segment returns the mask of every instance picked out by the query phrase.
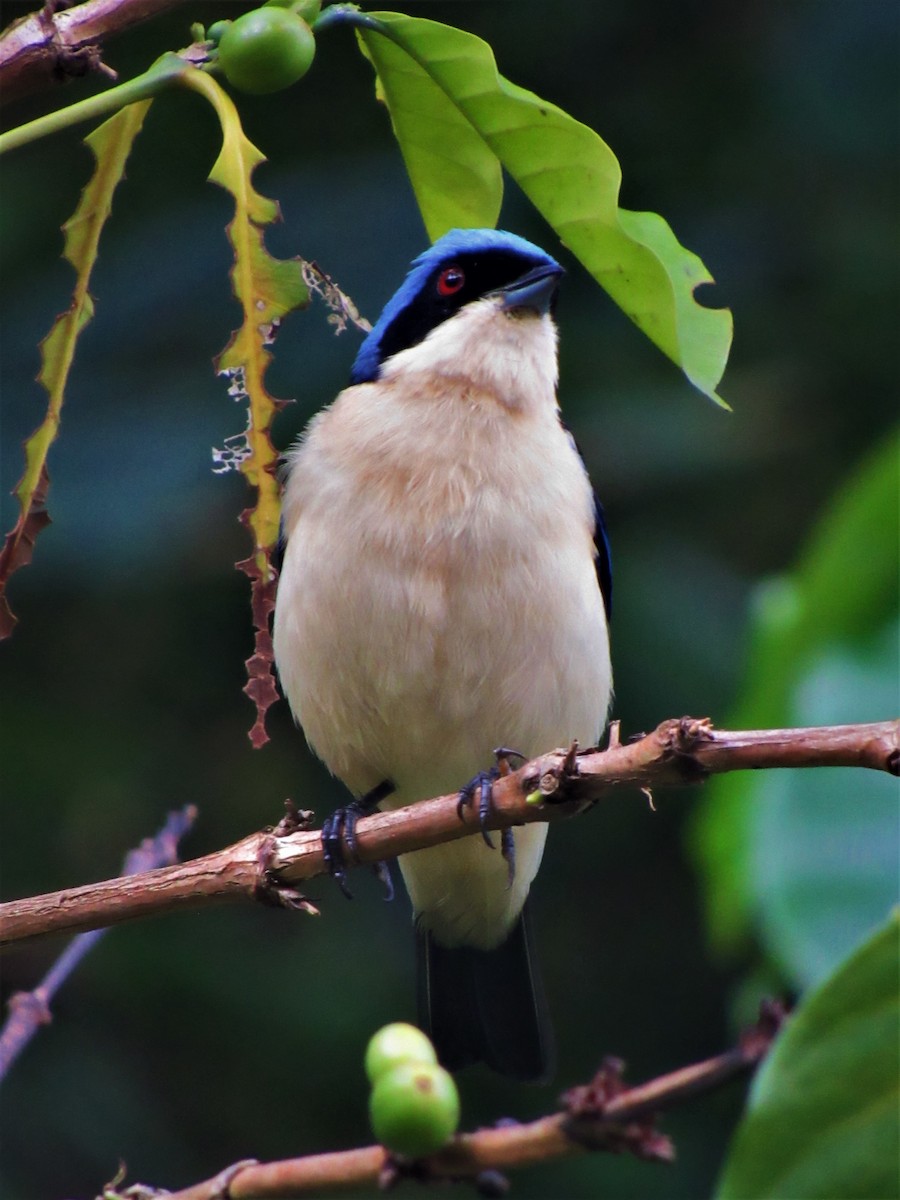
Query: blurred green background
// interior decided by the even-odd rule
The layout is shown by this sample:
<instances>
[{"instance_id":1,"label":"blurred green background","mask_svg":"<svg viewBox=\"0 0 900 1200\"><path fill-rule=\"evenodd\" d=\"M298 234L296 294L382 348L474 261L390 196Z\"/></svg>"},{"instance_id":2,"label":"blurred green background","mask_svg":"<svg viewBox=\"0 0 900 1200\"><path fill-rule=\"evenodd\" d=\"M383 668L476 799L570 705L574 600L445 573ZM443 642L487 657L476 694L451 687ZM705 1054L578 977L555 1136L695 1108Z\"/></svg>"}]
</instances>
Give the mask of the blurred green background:
<instances>
[{"instance_id":1,"label":"blurred green background","mask_svg":"<svg viewBox=\"0 0 900 1200\"><path fill-rule=\"evenodd\" d=\"M615 710L627 735L682 713L761 722L872 719L896 714L896 456L880 449L880 486L858 483L896 419L900 293L896 249L900 11L891 0L815 0L747 5L681 1L434 2L402 9L458 25L489 40L505 75L554 101L602 133L624 165L623 205L660 211L716 276L715 299L735 310L735 350L721 390L735 410L725 415L694 391L571 261L560 306L562 404L608 511L616 571ZM21 624L2 652L2 892L7 899L107 877L170 808L194 801L202 812L184 852L201 855L278 818L286 795L322 815L346 797L308 752L283 703L270 714L271 745L252 751L242 663L252 649L246 582L230 565L248 549L236 516L247 499L240 479L212 475L210 451L244 423L210 364L239 319L226 282L228 198L204 180L217 151L217 125L196 96L176 94L156 102L129 163L92 284L98 312L82 339L51 464L51 525L10 590ZM357 872L350 904L324 879L309 889L323 909L318 919L241 906L153 920L112 932L57 998L54 1018L17 1063L2 1093L1 1193L9 1198L92 1197L124 1159L131 1179L176 1189L249 1155L264 1160L369 1141L362 1057L367 1037L386 1020L414 1017L413 954L406 897L385 905L374 879ZM850 774L781 776L762 794L747 785L657 794L655 813L634 793L554 830L535 892L537 935L561 1052L557 1078L545 1088L522 1088L474 1071L461 1076L464 1126L549 1112L561 1088L587 1079L606 1053L623 1057L635 1082L722 1049L763 990L790 991L819 976L885 913L897 863L892 781ZM315 258L373 319L426 239L383 111L373 101L371 72L345 30L324 36L309 78L277 97L238 99L248 134L269 158L256 183L280 202L285 222L267 239L273 252ZM19 150L2 164L2 527L13 524L21 443L43 413L36 345L70 297L60 233L91 167L76 133ZM515 1177L517 1196L691 1198L709 1195L742 1105L743 1087L736 1084L665 1119L680 1156L670 1170L601 1155L535 1168ZM296 398L275 427L281 448L345 383L359 335L333 336L317 306L285 323L268 381L273 394ZM113 41L106 57L126 78L188 40L191 20L208 22L251 5L195 3ZM60 947L44 941L6 955L3 995L35 984ZM852 898L848 928L822 928L812 949L803 916L875 877L878 885ZM557 252L552 235L511 187L502 223ZM833 498L856 472L851 499L816 542L820 572L792 573ZM87 81L3 112L8 126L97 89ZM807 849L800 923L778 878L796 879L786 846ZM802 797L837 816L809 840ZM835 596L858 620L819 618ZM850 805L866 826L849 833L839 823ZM31 6L3 3L5 22ZM753 677L750 658L779 674Z\"/></svg>"}]
</instances>

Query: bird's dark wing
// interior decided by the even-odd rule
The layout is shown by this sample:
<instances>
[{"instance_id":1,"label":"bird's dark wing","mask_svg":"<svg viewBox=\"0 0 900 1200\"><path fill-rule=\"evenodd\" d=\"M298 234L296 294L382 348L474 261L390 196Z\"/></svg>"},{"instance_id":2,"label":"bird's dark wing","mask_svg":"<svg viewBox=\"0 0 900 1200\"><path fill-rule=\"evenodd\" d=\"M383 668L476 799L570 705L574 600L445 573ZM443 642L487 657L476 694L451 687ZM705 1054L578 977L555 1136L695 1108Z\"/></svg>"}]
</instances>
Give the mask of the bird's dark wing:
<instances>
[{"instance_id":1,"label":"bird's dark wing","mask_svg":"<svg viewBox=\"0 0 900 1200\"><path fill-rule=\"evenodd\" d=\"M612 568L611 549L606 522L605 511L595 489L592 488L594 504L594 540L596 552L595 563L598 582L605 608L607 623L612 619ZM562 425L573 447L579 457L583 469L587 472L580 449L570 430L564 425Z\"/></svg>"},{"instance_id":2,"label":"bird's dark wing","mask_svg":"<svg viewBox=\"0 0 900 1200\"><path fill-rule=\"evenodd\" d=\"M603 505L594 490L595 529L594 534L594 539L596 550L595 566L606 613L607 623L612 619L612 567L611 550Z\"/></svg>"}]
</instances>

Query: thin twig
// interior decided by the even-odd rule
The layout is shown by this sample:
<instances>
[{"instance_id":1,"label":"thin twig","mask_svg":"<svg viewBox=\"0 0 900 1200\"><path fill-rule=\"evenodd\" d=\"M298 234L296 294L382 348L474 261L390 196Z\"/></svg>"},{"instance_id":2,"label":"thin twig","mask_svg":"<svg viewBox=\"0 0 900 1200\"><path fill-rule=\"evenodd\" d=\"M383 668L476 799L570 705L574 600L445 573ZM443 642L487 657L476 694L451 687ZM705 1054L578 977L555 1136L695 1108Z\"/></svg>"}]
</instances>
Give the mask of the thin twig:
<instances>
[{"instance_id":1,"label":"thin twig","mask_svg":"<svg viewBox=\"0 0 900 1200\"><path fill-rule=\"evenodd\" d=\"M722 1054L631 1088L623 1085L619 1060L607 1060L589 1084L569 1090L562 1098L563 1110L525 1124L508 1123L455 1137L442 1151L413 1164L398 1162L378 1145L263 1164L251 1162L236 1164L209 1180L167 1195L168 1200L273 1200L340 1187L362 1187L410 1176L420 1181L476 1179L486 1171L501 1171L590 1151L626 1152L648 1161L670 1162L675 1158L672 1143L654 1124L655 1115L754 1069L769 1050L785 1016L780 1004L764 1004L758 1024L743 1034L738 1045Z\"/></svg>"},{"instance_id":2,"label":"thin twig","mask_svg":"<svg viewBox=\"0 0 900 1200\"><path fill-rule=\"evenodd\" d=\"M8 1001L9 1015L0 1033L0 1081L4 1078L13 1063L40 1026L51 1022L50 1005L55 994L85 956L108 930L102 928L78 935L67 945L38 986L30 992L15 992ZM178 857L178 844L192 826L197 816L196 806L188 805L184 809L170 813L164 825L154 837L145 839L138 848L131 850L124 860L122 875L143 874L155 868L176 862Z\"/></svg>"},{"instance_id":3,"label":"thin twig","mask_svg":"<svg viewBox=\"0 0 900 1200\"><path fill-rule=\"evenodd\" d=\"M665 722L638 741L576 755L561 749L535 759L494 783L490 830L566 817L624 787L644 789L702 781L710 775L742 769L801 767L858 766L897 774L900 767L900 721L804 729L732 732L714 730L707 719L682 718ZM52 933L83 930L210 903L250 898L315 911L295 885L326 872L320 832L305 830L285 837L272 832L256 833L227 848L201 858L128 878L120 878L0 905L0 946ZM479 832L479 815L470 808L458 812L455 794L362 819L357 827L358 863L372 863ZM538 794L545 803L531 803Z\"/></svg>"}]
</instances>

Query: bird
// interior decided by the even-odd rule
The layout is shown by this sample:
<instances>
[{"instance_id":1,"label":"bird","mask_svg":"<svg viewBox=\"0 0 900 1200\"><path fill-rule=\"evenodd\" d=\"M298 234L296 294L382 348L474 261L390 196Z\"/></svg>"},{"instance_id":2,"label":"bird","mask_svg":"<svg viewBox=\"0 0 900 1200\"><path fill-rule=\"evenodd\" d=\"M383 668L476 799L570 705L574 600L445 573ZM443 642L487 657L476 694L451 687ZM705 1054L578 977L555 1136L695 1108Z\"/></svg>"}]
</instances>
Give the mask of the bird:
<instances>
[{"instance_id":1,"label":"bird","mask_svg":"<svg viewBox=\"0 0 900 1200\"><path fill-rule=\"evenodd\" d=\"M489 812L493 754L532 756L559 746L596 744L607 722L612 686L607 617L611 601L610 555L604 515L558 405L556 302L563 267L545 251L514 233L492 229L452 229L419 255L358 350L347 387L312 420L285 458L282 503L282 561L273 622L274 655L281 686L310 746L356 798L326 825L332 865L341 877L341 833L353 844L356 817L379 806L389 810L451 792ZM543 854L548 825L537 821L505 832L502 854L478 835L399 856L399 866L413 907L418 963L419 1020L449 1070L480 1062L514 1080L545 1081L553 1066L553 1037L532 944L527 898Z\"/></svg>"}]
</instances>

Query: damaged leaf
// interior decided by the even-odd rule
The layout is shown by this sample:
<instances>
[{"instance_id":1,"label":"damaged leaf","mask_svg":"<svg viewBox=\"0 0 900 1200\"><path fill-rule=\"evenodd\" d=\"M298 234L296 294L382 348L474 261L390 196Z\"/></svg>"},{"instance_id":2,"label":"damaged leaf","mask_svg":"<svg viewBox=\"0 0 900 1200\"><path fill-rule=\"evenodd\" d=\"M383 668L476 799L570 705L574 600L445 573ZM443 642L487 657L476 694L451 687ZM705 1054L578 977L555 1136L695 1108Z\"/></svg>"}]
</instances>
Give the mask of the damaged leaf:
<instances>
[{"instance_id":1,"label":"damaged leaf","mask_svg":"<svg viewBox=\"0 0 900 1200\"><path fill-rule=\"evenodd\" d=\"M6 600L6 586L11 573L31 561L35 537L51 521L45 507L49 483L47 456L58 431L64 394L80 333L93 316L93 302L87 288L96 258L100 234L110 213L114 191L124 176L125 163L152 101L146 100L126 106L84 139L95 157L95 171L82 193L73 216L62 226L65 237L63 256L76 270L76 283L69 309L59 316L41 344L41 369L37 378L48 393L49 401L43 422L25 443L25 470L14 492L19 501L20 515L13 529L8 533L0 556L0 637L8 637L17 622Z\"/></svg>"},{"instance_id":2,"label":"damaged leaf","mask_svg":"<svg viewBox=\"0 0 900 1200\"><path fill-rule=\"evenodd\" d=\"M284 403L268 394L263 380L272 356L269 350L283 316L310 303L300 259L278 260L268 253L264 243L264 229L280 218L277 203L255 190L251 177L255 167L265 160L261 152L246 138L233 102L211 77L199 71L189 71L179 81L202 94L215 108L223 134L222 148L208 178L232 193L236 212L226 231L235 256L229 276L243 311L243 321L215 363L219 372L230 379L229 394L247 400L248 422L245 434L228 440L227 454L217 453L219 467L239 469L256 492L256 502L240 515L254 542L251 555L236 565L251 578L251 601L255 632L255 653L247 660L248 682L244 689L256 706L257 716L249 736L256 748L269 740L265 728L265 712L278 697L274 682L270 619L274 604L277 572L271 557L278 541L280 508L279 490L275 472L278 457L269 434L274 416Z\"/></svg>"}]
</instances>

